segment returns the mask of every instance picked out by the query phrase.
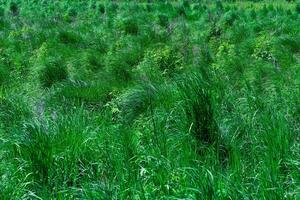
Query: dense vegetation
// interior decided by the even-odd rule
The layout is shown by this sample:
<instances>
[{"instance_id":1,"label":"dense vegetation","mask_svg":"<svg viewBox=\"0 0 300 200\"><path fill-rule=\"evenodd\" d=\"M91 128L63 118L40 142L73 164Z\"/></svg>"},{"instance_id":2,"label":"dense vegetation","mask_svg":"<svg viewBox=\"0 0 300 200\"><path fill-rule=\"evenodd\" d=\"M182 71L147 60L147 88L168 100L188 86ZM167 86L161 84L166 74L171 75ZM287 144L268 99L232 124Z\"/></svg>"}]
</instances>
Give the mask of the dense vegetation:
<instances>
[{"instance_id":1,"label":"dense vegetation","mask_svg":"<svg viewBox=\"0 0 300 200\"><path fill-rule=\"evenodd\" d=\"M300 2L286 1L234 2L206 1L196 2L186 1L148 2L57 0L0 0L0 199L126 199L130 200L157 199L221 199L264 199L268 200L291 199L300 199Z\"/></svg>"}]
</instances>

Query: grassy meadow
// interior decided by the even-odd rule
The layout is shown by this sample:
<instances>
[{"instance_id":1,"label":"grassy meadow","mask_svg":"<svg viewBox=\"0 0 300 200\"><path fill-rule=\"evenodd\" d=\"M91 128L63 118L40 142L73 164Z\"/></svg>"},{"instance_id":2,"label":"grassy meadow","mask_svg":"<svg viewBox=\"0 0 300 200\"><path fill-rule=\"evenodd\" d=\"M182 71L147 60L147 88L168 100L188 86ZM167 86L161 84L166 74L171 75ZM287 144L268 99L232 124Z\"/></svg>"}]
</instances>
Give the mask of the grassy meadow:
<instances>
[{"instance_id":1,"label":"grassy meadow","mask_svg":"<svg viewBox=\"0 0 300 200\"><path fill-rule=\"evenodd\" d=\"M119 1L77 0L0 0L0 200L70 200L74 199L101 200L300 200L300 1L187 1Z\"/></svg>"}]
</instances>

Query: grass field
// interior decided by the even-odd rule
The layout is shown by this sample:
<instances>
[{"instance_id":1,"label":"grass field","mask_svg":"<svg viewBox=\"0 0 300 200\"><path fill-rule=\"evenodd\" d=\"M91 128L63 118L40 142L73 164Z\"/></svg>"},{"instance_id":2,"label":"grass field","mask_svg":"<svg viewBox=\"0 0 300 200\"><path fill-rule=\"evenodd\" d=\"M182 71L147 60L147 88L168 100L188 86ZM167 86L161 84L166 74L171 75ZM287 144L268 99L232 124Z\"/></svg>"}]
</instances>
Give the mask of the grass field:
<instances>
[{"instance_id":1,"label":"grass field","mask_svg":"<svg viewBox=\"0 0 300 200\"><path fill-rule=\"evenodd\" d=\"M102 200L263 200L300 200L300 1L259 1L255 2L209 1L136 1L24 0L0 0L0 200L39 199L48 200L89 199Z\"/></svg>"}]
</instances>

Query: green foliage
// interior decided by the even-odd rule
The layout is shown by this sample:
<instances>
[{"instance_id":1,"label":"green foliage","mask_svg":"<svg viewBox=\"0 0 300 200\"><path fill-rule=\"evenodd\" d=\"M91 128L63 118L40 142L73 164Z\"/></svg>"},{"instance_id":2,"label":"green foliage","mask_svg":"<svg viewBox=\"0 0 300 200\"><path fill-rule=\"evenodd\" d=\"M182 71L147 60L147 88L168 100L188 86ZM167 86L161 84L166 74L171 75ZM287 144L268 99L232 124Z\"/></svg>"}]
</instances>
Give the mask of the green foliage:
<instances>
[{"instance_id":1,"label":"green foliage","mask_svg":"<svg viewBox=\"0 0 300 200\"><path fill-rule=\"evenodd\" d=\"M0 64L0 86L2 86L6 83L7 83L9 75L9 73L7 67L4 67L6 66Z\"/></svg>"},{"instance_id":2,"label":"green foliage","mask_svg":"<svg viewBox=\"0 0 300 200\"><path fill-rule=\"evenodd\" d=\"M0 8L0 17L4 17L5 15L5 9L1 7Z\"/></svg>"},{"instance_id":3,"label":"green foliage","mask_svg":"<svg viewBox=\"0 0 300 200\"><path fill-rule=\"evenodd\" d=\"M139 26L137 20L134 18L129 17L129 18L122 19L119 23L118 25L120 29L126 33L127 34L133 35L137 35L139 31Z\"/></svg>"},{"instance_id":4,"label":"green foliage","mask_svg":"<svg viewBox=\"0 0 300 200\"><path fill-rule=\"evenodd\" d=\"M169 20L167 15L164 15L162 14L158 16L158 22L160 26L164 27L168 27L169 23Z\"/></svg>"},{"instance_id":5,"label":"green foliage","mask_svg":"<svg viewBox=\"0 0 300 200\"><path fill-rule=\"evenodd\" d=\"M300 12L300 3L297 3L296 6L295 10L297 11L295 12L299 14Z\"/></svg>"},{"instance_id":6,"label":"green foliage","mask_svg":"<svg viewBox=\"0 0 300 200\"><path fill-rule=\"evenodd\" d=\"M213 199L217 200L232 199L299 199L300 176L298 172L300 167L299 122L300 118L299 85L300 72L299 3L282 1L192 1L188 0L172 1L76 1L0 0L0 199L142 199Z\"/></svg>"},{"instance_id":7,"label":"green foliage","mask_svg":"<svg viewBox=\"0 0 300 200\"><path fill-rule=\"evenodd\" d=\"M78 82L72 83L70 83L66 85L58 92L60 98L61 97L72 100L72 99L79 102L79 105L84 103L86 104L103 106L104 105L109 101L111 100L112 96L112 83L108 81L104 81L102 82L98 82L90 84Z\"/></svg>"},{"instance_id":8,"label":"green foliage","mask_svg":"<svg viewBox=\"0 0 300 200\"><path fill-rule=\"evenodd\" d=\"M139 74L148 76L152 80L156 79L160 74L156 74L159 70L161 74L165 76L169 76L175 73L175 72L179 72L183 67L183 56L174 49L173 49L169 47L160 47L158 48L152 49L146 52L145 55L144 60L138 65L136 71L140 73Z\"/></svg>"},{"instance_id":9,"label":"green foliage","mask_svg":"<svg viewBox=\"0 0 300 200\"><path fill-rule=\"evenodd\" d=\"M81 38L77 33L63 30L64 31L60 31L58 37L60 42L64 43L65 44L75 44L79 42L80 42Z\"/></svg>"},{"instance_id":10,"label":"green foliage","mask_svg":"<svg viewBox=\"0 0 300 200\"><path fill-rule=\"evenodd\" d=\"M15 2L10 2L9 9L11 13L15 16L17 16L19 13L19 8L17 3Z\"/></svg>"},{"instance_id":11,"label":"green foliage","mask_svg":"<svg viewBox=\"0 0 300 200\"><path fill-rule=\"evenodd\" d=\"M181 89L183 97L185 101L184 106L188 121L189 121L189 125L196 139L200 144L204 144L211 145L216 142L218 142L218 132L215 121L214 117L214 113L211 96L209 89L208 83L200 77L194 76L196 77L189 77L183 80L183 82L178 84L180 89Z\"/></svg>"},{"instance_id":12,"label":"green foliage","mask_svg":"<svg viewBox=\"0 0 300 200\"><path fill-rule=\"evenodd\" d=\"M105 8L104 4L98 4L98 9L101 14L104 14L105 12Z\"/></svg>"},{"instance_id":13,"label":"green foliage","mask_svg":"<svg viewBox=\"0 0 300 200\"><path fill-rule=\"evenodd\" d=\"M119 112L120 112L122 117L124 121L130 122L141 114L147 111L148 108L154 106L154 98L156 90L151 84L143 84L143 85L133 88L120 96L119 102L117 103L119 108Z\"/></svg>"},{"instance_id":14,"label":"green foliage","mask_svg":"<svg viewBox=\"0 0 300 200\"><path fill-rule=\"evenodd\" d=\"M143 53L140 45L136 43L134 43L134 40L131 40L130 37L124 37L119 40L116 44L106 55L106 61L105 63L107 72L118 81L123 81L127 82L131 80L132 76L132 70L139 62ZM136 46L131 45L136 44Z\"/></svg>"},{"instance_id":15,"label":"green foliage","mask_svg":"<svg viewBox=\"0 0 300 200\"><path fill-rule=\"evenodd\" d=\"M58 60L49 60L51 61L46 62L44 66L42 68L39 73L39 79L43 87L49 87L51 86L55 83L65 80L68 78L68 72L62 61Z\"/></svg>"}]
</instances>

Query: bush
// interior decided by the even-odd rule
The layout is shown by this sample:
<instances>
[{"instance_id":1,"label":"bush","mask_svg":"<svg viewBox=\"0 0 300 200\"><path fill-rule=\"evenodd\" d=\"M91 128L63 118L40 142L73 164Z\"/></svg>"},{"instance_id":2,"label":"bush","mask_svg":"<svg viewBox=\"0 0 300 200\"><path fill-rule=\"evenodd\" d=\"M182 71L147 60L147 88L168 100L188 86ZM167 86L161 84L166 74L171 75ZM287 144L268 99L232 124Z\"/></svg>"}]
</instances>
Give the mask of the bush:
<instances>
[{"instance_id":1,"label":"bush","mask_svg":"<svg viewBox=\"0 0 300 200\"><path fill-rule=\"evenodd\" d=\"M62 81L68 78L68 73L66 68L61 61L57 60L53 60L55 61L50 61L46 63L42 69L40 70L39 77L42 86L46 87L50 87L55 83Z\"/></svg>"}]
</instances>

